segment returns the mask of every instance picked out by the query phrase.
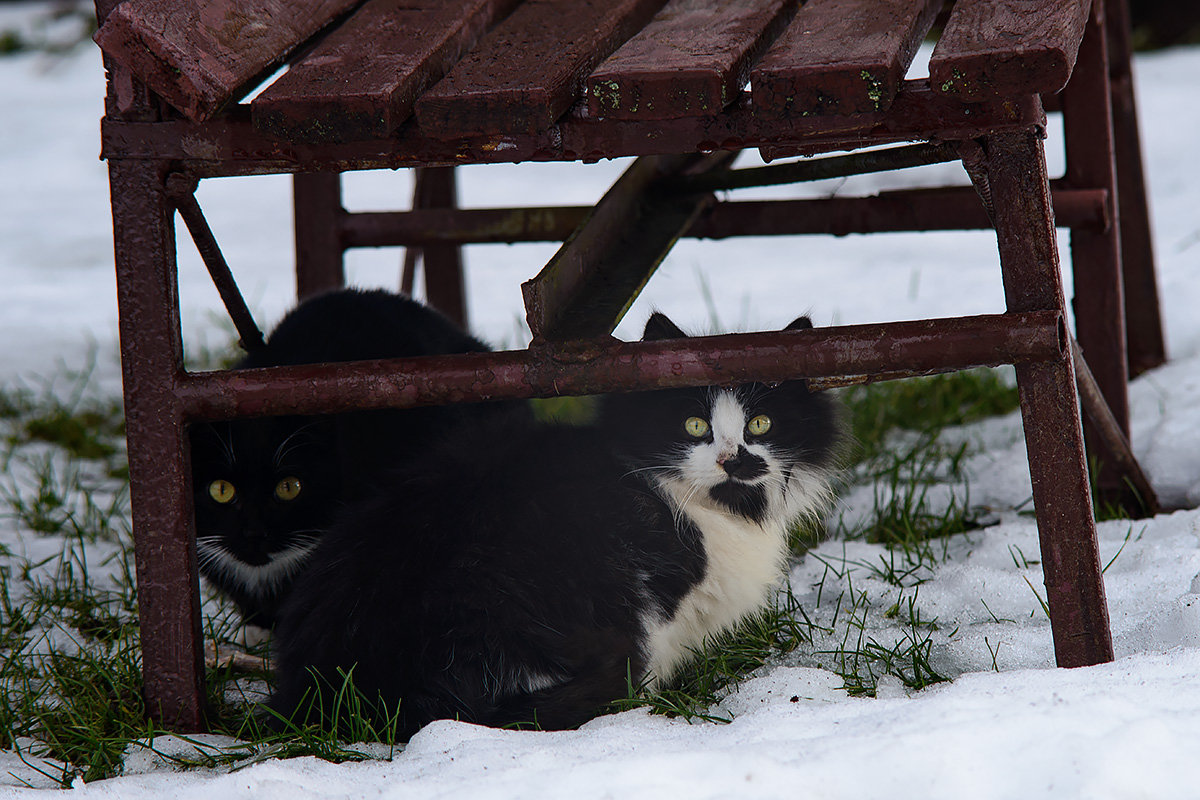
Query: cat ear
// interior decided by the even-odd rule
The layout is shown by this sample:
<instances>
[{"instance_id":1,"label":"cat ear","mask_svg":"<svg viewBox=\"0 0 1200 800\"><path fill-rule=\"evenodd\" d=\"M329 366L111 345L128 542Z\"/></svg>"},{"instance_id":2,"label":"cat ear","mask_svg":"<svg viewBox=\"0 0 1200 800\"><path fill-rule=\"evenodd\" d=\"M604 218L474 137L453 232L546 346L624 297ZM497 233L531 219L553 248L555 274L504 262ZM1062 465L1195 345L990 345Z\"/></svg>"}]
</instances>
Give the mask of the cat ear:
<instances>
[{"instance_id":1,"label":"cat ear","mask_svg":"<svg viewBox=\"0 0 1200 800\"><path fill-rule=\"evenodd\" d=\"M813 324L811 320L808 316L802 316L789 323L784 329L785 331L811 329L813 328Z\"/></svg>"},{"instance_id":2,"label":"cat ear","mask_svg":"<svg viewBox=\"0 0 1200 800\"><path fill-rule=\"evenodd\" d=\"M686 334L665 316L659 312L654 312L647 321L643 336L643 341L654 341L668 339L686 338Z\"/></svg>"}]
</instances>

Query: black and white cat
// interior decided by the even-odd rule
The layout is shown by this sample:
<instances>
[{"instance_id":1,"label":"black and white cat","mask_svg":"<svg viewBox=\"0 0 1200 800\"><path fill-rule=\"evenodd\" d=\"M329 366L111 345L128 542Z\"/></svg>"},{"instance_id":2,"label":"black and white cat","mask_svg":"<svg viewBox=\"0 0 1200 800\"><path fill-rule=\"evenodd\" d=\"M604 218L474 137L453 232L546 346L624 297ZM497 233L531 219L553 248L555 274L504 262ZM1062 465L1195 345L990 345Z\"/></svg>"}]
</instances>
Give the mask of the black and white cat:
<instances>
[{"instance_id":1,"label":"black and white cat","mask_svg":"<svg viewBox=\"0 0 1200 800\"><path fill-rule=\"evenodd\" d=\"M367 494L390 467L420 458L431 445L472 417L525 416L526 404L499 403L400 410L369 411L320 416L288 416L195 425L190 435L199 564L204 577L234 600L248 623L270 628L282 598L319 540L343 506ZM406 297L379 290L346 289L315 296L289 312L270 335L264 347L249 354L235 366L244 368L485 351L489 348L436 311Z\"/></svg>"},{"instance_id":2,"label":"black and white cat","mask_svg":"<svg viewBox=\"0 0 1200 800\"><path fill-rule=\"evenodd\" d=\"M470 425L410 468L395 472L376 499L349 511L323 539L282 610L276 633L276 689L270 705L282 717L331 725L329 692L341 688L347 674L380 723L392 712L405 739L433 719L454 718L494 726L528 723L547 729L576 727L625 694L630 680L658 685L671 678L693 649L764 606L784 573L789 525L825 505L838 425L829 398L809 392L803 380L773 385L667 390L606 397L596 426L576 428ZM647 340L683 336L663 315L654 314L646 328ZM788 327L811 327L805 318Z\"/></svg>"}]
</instances>

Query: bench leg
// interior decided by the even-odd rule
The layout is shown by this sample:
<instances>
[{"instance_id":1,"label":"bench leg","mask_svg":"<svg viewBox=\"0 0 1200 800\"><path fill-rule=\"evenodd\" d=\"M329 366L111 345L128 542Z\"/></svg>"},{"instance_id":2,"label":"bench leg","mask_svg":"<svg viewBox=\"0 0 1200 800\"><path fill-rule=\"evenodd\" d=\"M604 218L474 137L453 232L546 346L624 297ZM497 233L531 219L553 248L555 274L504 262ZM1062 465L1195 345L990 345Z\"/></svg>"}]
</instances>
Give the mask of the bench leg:
<instances>
[{"instance_id":1,"label":"bench leg","mask_svg":"<svg viewBox=\"0 0 1200 800\"><path fill-rule=\"evenodd\" d=\"M1105 4L1115 146L1127 333L1127 345L1130 375L1134 377L1165 362L1166 353L1152 243L1152 238L1131 64L1130 21L1127 0L1108 0Z\"/></svg>"},{"instance_id":2,"label":"bench leg","mask_svg":"<svg viewBox=\"0 0 1200 800\"><path fill-rule=\"evenodd\" d=\"M295 253L296 262L297 297L302 300L310 296L339 288L344 285L343 250L340 239L339 222L342 215L340 177L339 173L298 173L293 176Z\"/></svg>"},{"instance_id":3,"label":"bench leg","mask_svg":"<svg viewBox=\"0 0 1200 800\"><path fill-rule=\"evenodd\" d=\"M468 325L462 254L460 246L452 244L424 245L421 256L423 267L426 299L429 305L436 308L465 329ZM453 166L438 167L422 167L416 169L413 207L423 209L457 209L457 185Z\"/></svg>"},{"instance_id":4,"label":"bench leg","mask_svg":"<svg viewBox=\"0 0 1200 800\"><path fill-rule=\"evenodd\" d=\"M1106 189L1112 224L1105 230L1071 229L1071 254L1075 284L1076 327L1083 355L1124 435L1129 438L1127 311L1135 306L1125 295L1124 251L1125 209L1120 202L1108 53L1102 9L1096 4L1089 19L1072 81L1061 94L1066 135L1067 181L1071 186ZM1117 466L1117 458L1106 449L1089 420L1084 421L1089 453L1094 455L1095 485L1102 505L1120 507L1133 516L1144 515L1143 501L1129 487L1128 476ZM1133 320L1144 328L1147 312L1156 318L1156 312L1143 311Z\"/></svg>"},{"instance_id":5,"label":"bench leg","mask_svg":"<svg viewBox=\"0 0 1200 800\"><path fill-rule=\"evenodd\" d=\"M173 211L165 192L166 164L138 161L111 160L110 175L132 515L143 661L144 695L149 716L171 730L198 731L204 726L203 659L197 563L184 421L173 387L182 367Z\"/></svg>"},{"instance_id":6,"label":"bench leg","mask_svg":"<svg viewBox=\"0 0 1200 800\"><path fill-rule=\"evenodd\" d=\"M1088 665L1112 660L1113 652L1086 466L1078 397L1069 347L1065 347L1061 359L1016 367L1043 565L1057 663L1064 667ZM1032 133L994 135L984 140L988 177L995 208L997 235L1008 311L1065 310L1059 263L1044 155L1040 139Z\"/></svg>"}]
</instances>

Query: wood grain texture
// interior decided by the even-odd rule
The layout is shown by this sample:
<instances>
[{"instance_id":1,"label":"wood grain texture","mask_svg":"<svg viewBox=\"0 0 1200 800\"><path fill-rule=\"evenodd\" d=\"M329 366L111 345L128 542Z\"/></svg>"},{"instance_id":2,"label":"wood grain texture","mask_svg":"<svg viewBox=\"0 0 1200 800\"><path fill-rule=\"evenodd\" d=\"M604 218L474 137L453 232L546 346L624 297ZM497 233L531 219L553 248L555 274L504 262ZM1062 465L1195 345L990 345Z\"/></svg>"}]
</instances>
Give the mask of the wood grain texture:
<instances>
[{"instance_id":1,"label":"wood grain texture","mask_svg":"<svg viewBox=\"0 0 1200 800\"><path fill-rule=\"evenodd\" d=\"M207 0L127 0L110 12L94 38L103 51L193 121L206 121L229 102L234 101L299 46L341 14L356 6L362 0Z\"/></svg>"},{"instance_id":2,"label":"wood grain texture","mask_svg":"<svg viewBox=\"0 0 1200 800\"><path fill-rule=\"evenodd\" d=\"M520 0L370 0L253 101L253 121L260 129L289 139L308 141L349 141L387 135L408 118L420 93L439 80L496 20L510 12Z\"/></svg>"},{"instance_id":3,"label":"wood grain texture","mask_svg":"<svg viewBox=\"0 0 1200 800\"><path fill-rule=\"evenodd\" d=\"M922 38L926 34L942 4L942 0L809 0L796 14L792 22L750 74L755 111L771 115L848 114L879 112L889 107Z\"/></svg>"},{"instance_id":4,"label":"wood grain texture","mask_svg":"<svg viewBox=\"0 0 1200 800\"><path fill-rule=\"evenodd\" d=\"M621 118L659 119L715 113L736 99L749 79L750 68L795 12L797 0L743 0L735 5L723 0L671 0L646 27L601 64L587 80L588 108L591 115Z\"/></svg>"},{"instance_id":5,"label":"wood grain texture","mask_svg":"<svg viewBox=\"0 0 1200 800\"><path fill-rule=\"evenodd\" d=\"M935 90L967 102L1029 94L1052 94L1065 86L1073 70L1091 4L1091 0L957 0L930 62L930 83Z\"/></svg>"},{"instance_id":6,"label":"wood grain texture","mask_svg":"<svg viewBox=\"0 0 1200 800\"><path fill-rule=\"evenodd\" d=\"M650 20L665 0L526 0L435 86L417 101L416 115L422 130L430 135L448 138L487 134L530 133L547 128L571 106L583 89L583 80L606 57Z\"/></svg>"}]
</instances>

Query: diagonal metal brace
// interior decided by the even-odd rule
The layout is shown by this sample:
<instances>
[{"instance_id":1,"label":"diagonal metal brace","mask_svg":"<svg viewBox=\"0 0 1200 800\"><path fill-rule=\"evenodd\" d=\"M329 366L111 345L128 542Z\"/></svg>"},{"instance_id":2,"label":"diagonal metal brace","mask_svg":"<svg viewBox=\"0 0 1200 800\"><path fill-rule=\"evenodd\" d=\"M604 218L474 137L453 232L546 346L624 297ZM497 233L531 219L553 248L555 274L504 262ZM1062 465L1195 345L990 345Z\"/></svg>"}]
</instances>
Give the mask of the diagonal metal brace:
<instances>
[{"instance_id":1,"label":"diagonal metal brace","mask_svg":"<svg viewBox=\"0 0 1200 800\"><path fill-rule=\"evenodd\" d=\"M1161 509L1155 490L1135 457L1130 443L1105 399L1077 341L1072 336L1070 342L1081 405L1112 460L1115 468L1133 490L1147 515L1157 514Z\"/></svg>"},{"instance_id":2,"label":"diagonal metal brace","mask_svg":"<svg viewBox=\"0 0 1200 800\"><path fill-rule=\"evenodd\" d=\"M239 345L248 353L265 347L264 338L241 294L227 263L194 195L198 182L195 178L179 173L172 173L166 180L167 195L184 221L239 336Z\"/></svg>"}]
</instances>

